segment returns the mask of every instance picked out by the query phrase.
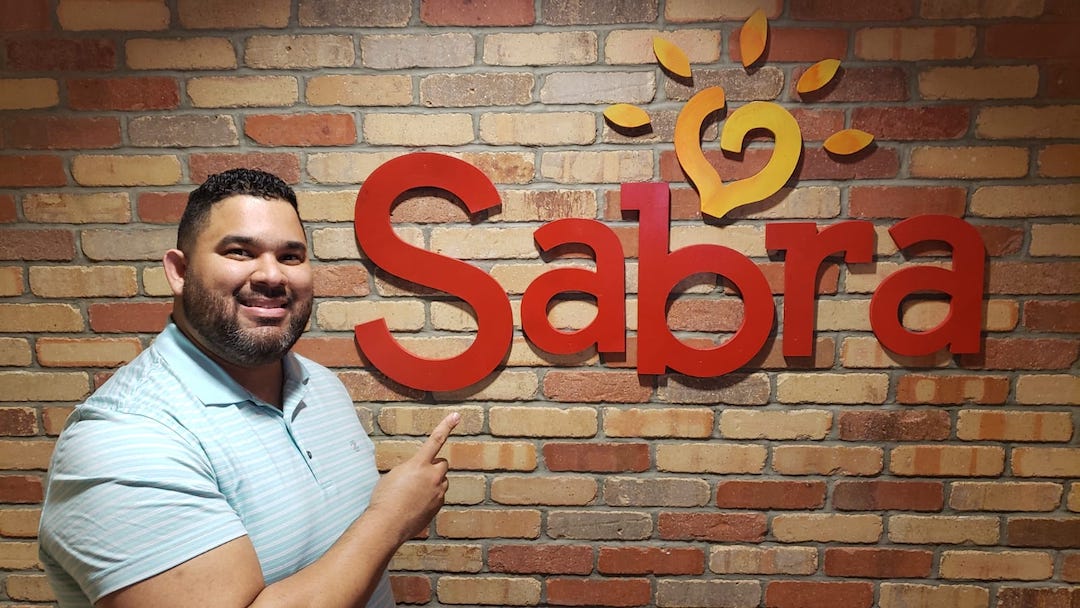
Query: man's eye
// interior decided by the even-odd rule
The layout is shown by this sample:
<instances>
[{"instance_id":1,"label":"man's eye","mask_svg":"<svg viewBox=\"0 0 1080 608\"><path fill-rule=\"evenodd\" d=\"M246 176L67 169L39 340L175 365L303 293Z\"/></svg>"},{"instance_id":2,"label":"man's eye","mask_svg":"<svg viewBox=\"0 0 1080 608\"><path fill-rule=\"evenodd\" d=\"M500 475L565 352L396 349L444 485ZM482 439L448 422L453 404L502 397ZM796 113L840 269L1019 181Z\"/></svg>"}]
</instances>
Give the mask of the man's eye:
<instances>
[{"instance_id":1,"label":"man's eye","mask_svg":"<svg viewBox=\"0 0 1080 608\"><path fill-rule=\"evenodd\" d=\"M280 257L280 262L288 264L299 264L304 262L304 256L300 254L287 254Z\"/></svg>"},{"instance_id":2,"label":"man's eye","mask_svg":"<svg viewBox=\"0 0 1080 608\"><path fill-rule=\"evenodd\" d=\"M226 250L225 255L229 257L243 258L247 258L251 257L249 252L247 250L240 248L233 248Z\"/></svg>"}]
</instances>

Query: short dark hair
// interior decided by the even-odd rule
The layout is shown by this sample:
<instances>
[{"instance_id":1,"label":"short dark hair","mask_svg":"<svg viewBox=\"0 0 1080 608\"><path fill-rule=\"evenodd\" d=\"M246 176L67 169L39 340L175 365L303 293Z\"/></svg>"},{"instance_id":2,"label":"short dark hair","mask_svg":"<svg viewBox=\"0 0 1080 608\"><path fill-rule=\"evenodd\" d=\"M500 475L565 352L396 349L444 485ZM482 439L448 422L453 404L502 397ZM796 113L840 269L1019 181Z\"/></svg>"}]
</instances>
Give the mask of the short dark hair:
<instances>
[{"instance_id":1,"label":"short dark hair","mask_svg":"<svg viewBox=\"0 0 1080 608\"><path fill-rule=\"evenodd\" d=\"M234 168L209 176L204 183L190 193L187 204L179 224L177 236L177 249L187 252L205 226L213 204L235 195L246 195L258 197L268 200L284 200L297 210L297 199L295 193L289 185L273 174L256 169Z\"/></svg>"}]
</instances>

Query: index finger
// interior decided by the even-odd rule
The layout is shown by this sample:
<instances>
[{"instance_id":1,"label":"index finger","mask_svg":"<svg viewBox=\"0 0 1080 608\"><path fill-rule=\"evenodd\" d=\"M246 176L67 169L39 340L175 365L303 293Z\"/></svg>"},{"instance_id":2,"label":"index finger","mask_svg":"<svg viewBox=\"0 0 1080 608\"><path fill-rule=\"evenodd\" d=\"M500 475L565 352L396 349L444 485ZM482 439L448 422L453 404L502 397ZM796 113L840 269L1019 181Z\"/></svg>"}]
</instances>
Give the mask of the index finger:
<instances>
[{"instance_id":1,"label":"index finger","mask_svg":"<svg viewBox=\"0 0 1080 608\"><path fill-rule=\"evenodd\" d=\"M445 417L433 430L431 434L418 451L417 456L429 462L434 460L436 456L447 440L452 430L460 421L461 416L458 412L453 412Z\"/></svg>"}]
</instances>

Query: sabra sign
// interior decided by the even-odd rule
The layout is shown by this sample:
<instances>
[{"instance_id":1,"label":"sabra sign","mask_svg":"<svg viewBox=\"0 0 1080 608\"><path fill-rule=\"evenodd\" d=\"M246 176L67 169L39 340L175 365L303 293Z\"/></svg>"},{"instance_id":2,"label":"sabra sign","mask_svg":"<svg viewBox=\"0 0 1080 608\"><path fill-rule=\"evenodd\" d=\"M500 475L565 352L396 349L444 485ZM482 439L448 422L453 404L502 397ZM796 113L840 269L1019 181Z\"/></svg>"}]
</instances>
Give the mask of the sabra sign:
<instances>
[{"instance_id":1,"label":"sabra sign","mask_svg":"<svg viewBox=\"0 0 1080 608\"><path fill-rule=\"evenodd\" d=\"M621 186L621 209L638 212L638 373L660 374L670 370L697 377L719 376L743 367L765 346L776 317L771 289L760 269L745 255L719 244L700 244L669 250L669 186L664 183L626 183ZM491 276L469 263L413 246L397 237L390 222L392 205L410 190L432 186L453 194L474 214L500 205L494 184L476 167L447 155L419 152L393 159L372 172L356 196L355 230L358 243L376 266L402 279L456 296L473 308L479 329L466 351L445 359L428 359L410 353L396 341L382 318L355 326L357 346L377 369L396 382L421 390L450 391L476 384L497 368L510 349L515 326L507 293ZM886 349L907 356L929 355L945 348L956 354L979 352L986 252L980 234L967 222L950 216L926 215L909 218L890 228L889 234L901 250L926 241L945 242L952 250L952 267L918 266L902 268L884 279L871 297L869 313L873 333ZM534 279L521 296L521 327L527 339L540 349L553 354L572 354L594 347L600 352L626 351L625 255L615 232L597 220L565 217L538 228L533 237L542 253L566 244L583 244L593 251L594 268L554 268ZM718 218L737 206L762 201L778 191L793 175L802 152L802 134L792 114L774 102L752 102L731 113L720 134L721 148L740 153L746 134L759 129L770 131L775 143L768 165L752 177L725 185L703 155L699 136L704 120L724 109L726 96L719 86L698 92L679 113L674 140L679 162L700 193L702 212ZM766 249L784 252L783 355L811 356L814 343L817 269L831 256L841 255L847 263L871 263L875 249L875 231L868 221L845 221L822 228L809 222L775 223L765 226ZM666 305L674 288L685 279L700 272L724 276L740 294L744 310L742 324L730 338L711 348L694 348L677 339L666 323ZM913 332L902 325L901 306L906 297L937 292L949 297L949 311L943 321L928 331ZM596 301L596 317L584 328L568 331L552 327L547 313L550 302L561 294L585 294ZM848 129L827 139L824 146L833 154L850 154L866 148L873 136ZM835 75L839 63L829 59L809 68L797 87L800 94L821 87ZM634 127L649 123L645 112L619 103L604 114L615 126ZM689 77L689 66L675 46L657 39L653 46L663 66ZM764 46L764 17L755 16L745 26L743 39ZM754 56L754 49L743 48L743 59ZM745 35L753 23L756 36Z\"/></svg>"}]
</instances>

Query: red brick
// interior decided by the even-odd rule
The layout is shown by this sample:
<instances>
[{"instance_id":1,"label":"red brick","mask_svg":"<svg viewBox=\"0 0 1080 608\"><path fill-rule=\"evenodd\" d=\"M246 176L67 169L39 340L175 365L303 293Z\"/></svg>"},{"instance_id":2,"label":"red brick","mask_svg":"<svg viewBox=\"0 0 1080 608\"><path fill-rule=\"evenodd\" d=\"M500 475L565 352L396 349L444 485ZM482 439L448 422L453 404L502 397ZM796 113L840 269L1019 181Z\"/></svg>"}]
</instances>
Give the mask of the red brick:
<instances>
[{"instance_id":1,"label":"red brick","mask_svg":"<svg viewBox=\"0 0 1080 608\"><path fill-rule=\"evenodd\" d=\"M816 21L902 21L914 17L913 4L904 0L882 0L875 2L864 2L860 0L791 0L790 5L790 15L793 19Z\"/></svg>"},{"instance_id":2,"label":"red brick","mask_svg":"<svg viewBox=\"0 0 1080 608\"><path fill-rule=\"evenodd\" d=\"M1007 520L1007 546L1018 547L1080 548L1080 518L1059 519L1051 518L1035 518L1013 517Z\"/></svg>"},{"instance_id":3,"label":"red brick","mask_svg":"<svg viewBox=\"0 0 1080 608\"><path fill-rule=\"evenodd\" d=\"M355 368L368 366L368 362L364 359L357 346L354 337L302 337L296 344L294 348L295 352L327 367L334 368Z\"/></svg>"},{"instance_id":4,"label":"red brick","mask_svg":"<svg viewBox=\"0 0 1080 608\"><path fill-rule=\"evenodd\" d=\"M726 332L736 332L742 324L744 307L741 300L707 298L709 299L695 299L682 298L670 303L667 315L668 325L673 331Z\"/></svg>"},{"instance_id":5,"label":"red brick","mask_svg":"<svg viewBox=\"0 0 1080 608\"><path fill-rule=\"evenodd\" d=\"M10 148L37 149L74 149L115 148L121 145L120 119L108 117L21 116L8 122L7 143Z\"/></svg>"},{"instance_id":6,"label":"red brick","mask_svg":"<svg viewBox=\"0 0 1080 608\"><path fill-rule=\"evenodd\" d=\"M0 475L0 502L24 504L39 503L43 498L43 488L41 478L36 476L22 475Z\"/></svg>"},{"instance_id":7,"label":"red brick","mask_svg":"<svg viewBox=\"0 0 1080 608\"><path fill-rule=\"evenodd\" d=\"M822 481L748 481L736 480L717 482L717 507L722 508L776 509L815 509L824 506L827 485Z\"/></svg>"},{"instance_id":8,"label":"red brick","mask_svg":"<svg viewBox=\"0 0 1080 608\"><path fill-rule=\"evenodd\" d=\"M868 68L842 68L831 84L816 92L800 95L795 92L792 85L792 100L799 99L804 101L825 102L907 101L909 98L907 74L901 67L870 67ZM794 70L791 82L797 82L807 67L799 67Z\"/></svg>"},{"instance_id":9,"label":"red brick","mask_svg":"<svg viewBox=\"0 0 1080 608\"><path fill-rule=\"evenodd\" d=\"M854 186L849 189L849 216L853 218L879 219L884 218L906 218L918 215L931 214L940 214L963 218L966 208L967 192L965 188L953 187L887 186Z\"/></svg>"},{"instance_id":10,"label":"red brick","mask_svg":"<svg viewBox=\"0 0 1080 608\"><path fill-rule=\"evenodd\" d=\"M1031 331L1044 332L1080 333L1080 301L1029 301L1024 304L1023 311L1023 326Z\"/></svg>"},{"instance_id":11,"label":"red brick","mask_svg":"<svg viewBox=\"0 0 1080 608\"><path fill-rule=\"evenodd\" d=\"M126 78L72 79L68 81L68 95L70 107L77 110L107 110L134 111L176 109L179 105L179 85L175 79L163 77L135 77Z\"/></svg>"},{"instance_id":12,"label":"red brick","mask_svg":"<svg viewBox=\"0 0 1080 608\"><path fill-rule=\"evenodd\" d=\"M85 39L29 39L11 40L6 43L7 53L6 69L18 71L46 71L63 72L106 71L115 69L117 55L115 43L109 40L89 38Z\"/></svg>"},{"instance_id":13,"label":"red brick","mask_svg":"<svg viewBox=\"0 0 1080 608\"><path fill-rule=\"evenodd\" d=\"M763 541L767 530L767 516L763 513L707 513L661 512L658 517L658 533L663 540L675 540L721 542L746 542L755 543Z\"/></svg>"},{"instance_id":14,"label":"red brick","mask_svg":"<svg viewBox=\"0 0 1080 608\"><path fill-rule=\"evenodd\" d=\"M88 308L90 327L95 333L156 333L161 331L165 326L172 311L172 302L132 302L100 303L90 304Z\"/></svg>"},{"instance_id":15,"label":"red brick","mask_svg":"<svg viewBox=\"0 0 1080 608\"><path fill-rule=\"evenodd\" d=\"M767 52L764 59L769 63L782 62L815 62L825 57L845 58L847 54L849 32L843 29L833 28L790 28L769 26ZM741 28L734 30L729 40L729 52L732 62L741 62Z\"/></svg>"},{"instance_id":16,"label":"red brick","mask_svg":"<svg viewBox=\"0 0 1080 608\"><path fill-rule=\"evenodd\" d=\"M0 194L0 223L15 223L18 219L17 210L14 196L9 194Z\"/></svg>"},{"instance_id":17,"label":"red brick","mask_svg":"<svg viewBox=\"0 0 1080 608\"><path fill-rule=\"evenodd\" d=\"M827 576L894 579L901 578L924 578L929 576L933 565L934 557L931 551L901 549L835 547L826 549L824 559L824 572Z\"/></svg>"},{"instance_id":18,"label":"red brick","mask_svg":"<svg viewBox=\"0 0 1080 608\"><path fill-rule=\"evenodd\" d=\"M986 57L1009 59L1076 58L1080 57L1080 41L1075 34L1075 24L1067 23L1011 23L999 25L987 25L984 30L984 52Z\"/></svg>"},{"instance_id":19,"label":"red brick","mask_svg":"<svg viewBox=\"0 0 1080 608\"><path fill-rule=\"evenodd\" d=\"M6 32L25 31L46 31L50 29L51 25L49 4L47 0L0 0L0 31Z\"/></svg>"},{"instance_id":20,"label":"red brick","mask_svg":"<svg viewBox=\"0 0 1080 608\"><path fill-rule=\"evenodd\" d=\"M804 151L803 159L794 176L798 179L824 179L837 180L895 178L899 172L899 157L897 151L889 148L874 147L849 158L832 156L820 148L809 148Z\"/></svg>"},{"instance_id":21,"label":"red brick","mask_svg":"<svg viewBox=\"0 0 1080 608\"><path fill-rule=\"evenodd\" d=\"M188 194L183 192L149 192L139 194L137 201L137 213L140 220L146 223L161 224L178 224L187 203Z\"/></svg>"},{"instance_id":22,"label":"red brick","mask_svg":"<svg viewBox=\"0 0 1080 608\"><path fill-rule=\"evenodd\" d=\"M297 184L300 180L300 164L298 156L294 153L271 153L251 152L249 153L226 153L192 154L189 159L190 171L190 178L193 183L202 183L209 175L218 173L232 168L241 167L263 170L274 174L289 184Z\"/></svg>"},{"instance_id":23,"label":"red brick","mask_svg":"<svg viewBox=\"0 0 1080 608\"><path fill-rule=\"evenodd\" d=\"M852 127L873 134L877 140L944 140L961 138L967 133L970 122L970 112L966 106L929 106L909 107L863 107L853 109Z\"/></svg>"},{"instance_id":24,"label":"red brick","mask_svg":"<svg viewBox=\"0 0 1080 608\"><path fill-rule=\"evenodd\" d=\"M1076 583L1080 582L1080 552L1075 553L1065 553L1063 556L1061 571L1061 579L1066 582Z\"/></svg>"},{"instance_id":25,"label":"red brick","mask_svg":"<svg viewBox=\"0 0 1080 608\"><path fill-rule=\"evenodd\" d=\"M5 188L65 186L67 182L63 159L57 156L37 155L27 155L25 156L0 156L0 187Z\"/></svg>"},{"instance_id":26,"label":"red brick","mask_svg":"<svg viewBox=\"0 0 1080 608\"><path fill-rule=\"evenodd\" d=\"M33 230L15 229L4 231L3 237L0 241L0 260L49 261L69 261L74 259L75 251L74 234L68 230Z\"/></svg>"},{"instance_id":27,"label":"red brick","mask_svg":"<svg viewBox=\"0 0 1080 608\"><path fill-rule=\"evenodd\" d=\"M1022 228L1006 226L986 225L974 225L982 240L988 255L996 257L1011 255L1020 251L1022 247L1026 231Z\"/></svg>"},{"instance_id":28,"label":"red brick","mask_svg":"<svg viewBox=\"0 0 1080 608\"><path fill-rule=\"evenodd\" d=\"M422 0L420 10L421 23L432 26L526 26L535 24L534 4L532 0Z\"/></svg>"},{"instance_id":29,"label":"red brick","mask_svg":"<svg viewBox=\"0 0 1080 608\"><path fill-rule=\"evenodd\" d=\"M606 473L647 471L651 466L649 445L644 443L582 443L557 442L544 444L542 450L545 463L550 472L589 472Z\"/></svg>"},{"instance_id":30,"label":"red brick","mask_svg":"<svg viewBox=\"0 0 1080 608\"><path fill-rule=\"evenodd\" d=\"M868 582L814 582L792 581L769 581L766 588L765 605L771 608L870 608L874 600L873 584Z\"/></svg>"},{"instance_id":31,"label":"red brick","mask_svg":"<svg viewBox=\"0 0 1080 608\"><path fill-rule=\"evenodd\" d=\"M1070 294L1080 293L1080 262L1033 262L991 261L987 269L988 293L995 294L1025 295Z\"/></svg>"},{"instance_id":32,"label":"red brick","mask_svg":"<svg viewBox=\"0 0 1080 608\"><path fill-rule=\"evenodd\" d=\"M314 292L316 297L362 297L370 294L369 276L367 269L358 264L337 264L333 265L321 265L313 268Z\"/></svg>"},{"instance_id":33,"label":"red brick","mask_svg":"<svg viewBox=\"0 0 1080 608\"><path fill-rule=\"evenodd\" d=\"M1080 605L1080 587L1049 587L1041 588L1019 587L999 587L996 608L1075 608Z\"/></svg>"},{"instance_id":34,"label":"red brick","mask_svg":"<svg viewBox=\"0 0 1080 608\"><path fill-rule=\"evenodd\" d=\"M587 546L544 545L499 545L489 548L487 557L488 569L492 572L523 574L573 574L586 575L592 572L594 557L593 547Z\"/></svg>"},{"instance_id":35,"label":"red brick","mask_svg":"<svg viewBox=\"0 0 1080 608\"><path fill-rule=\"evenodd\" d=\"M652 592L650 581L643 579L626 578L622 579L585 579L556 578L546 580L548 605L573 606L644 606L650 603Z\"/></svg>"},{"instance_id":36,"label":"red brick","mask_svg":"<svg viewBox=\"0 0 1080 608\"><path fill-rule=\"evenodd\" d=\"M549 371L543 378L543 392L550 400L560 402L609 403L644 403L649 401L653 393L652 378L648 376L640 376L635 372L610 371L588 372L566 371Z\"/></svg>"},{"instance_id":37,"label":"red brick","mask_svg":"<svg viewBox=\"0 0 1080 608\"><path fill-rule=\"evenodd\" d=\"M355 144L357 140L356 125L351 114L291 114L289 115L257 115L247 116L244 121L244 130L247 135L260 144L267 146L334 146Z\"/></svg>"},{"instance_id":38,"label":"red brick","mask_svg":"<svg viewBox=\"0 0 1080 608\"><path fill-rule=\"evenodd\" d=\"M37 415L34 409L22 407L4 407L0 409L0 435L9 436L29 436L36 435L38 431Z\"/></svg>"},{"instance_id":39,"label":"red brick","mask_svg":"<svg viewBox=\"0 0 1080 608\"><path fill-rule=\"evenodd\" d=\"M947 412L939 410L862 410L841 412L838 421L840 439L847 441L869 441L878 442L944 440L949 437L951 421Z\"/></svg>"},{"instance_id":40,"label":"red brick","mask_svg":"<svg viewBox=\"0 0 1080 608\"><path fill-rule=\"evenodd\" d=\"M1080 97L1080 67L1072 63L1066 64L1053 64L1043 67L1043 97L1050 99L1064 99L1073 100Z\"/></svg>"},{"instance_id":41,"label":"red brick","mask_svg":"<svg viewBox=\"0 0 1080 608\"><path fill-rule=\"evenodd\" d=\"M620 547L600 547L597 569L599 573L611 575L701 575L705 568L705 553L699 548Z\"/></svg>"},{"instance_id":42,"label":"red brick","mask_svg":"<svg viewBox=\"0 0 1080 608\"><path fill-rule=\"evenodd\" d=\"M427 604L432 598L432 591L431 582L428 577L420 575L390 575L390 581L394 598L398 604Z\"/></svg>"},{"instance_id":43,"label":"red brick","mask_svg":"<svg viewBox=\"0 0 1080 608\"><path fill-rule=\"evenodd\" d=\"M813 108L794 108L789 111L800 126L804 142L823 141L835 133L845 128L845 116L843 111Z\"/></svg>"},{"instance_id":44,"label":"red brick","mask_svg":"<svg viewBox=\"0 0 1080 608\"><path fill-rule=\"evenodd\" d=\"M984 349L982 353L960 356L961 367L979 369L1022 370L1047 370L1070 369L1080 355L1080 341L1064 339L1038 338L987 338L984 343Z\"/></svg>"},{"instance_id":45,"label":"red brick","mask_svg":"<svg viewBox=\"0 0 1080 608\"><path fill-rule=\"evenodd\" d=\"M636 23L648 23L656 21L658 14L656 2L627 2L623 0L594 0L590 2L580 2L576 0L541 0L540 16L544 25L594 25Z\"/></svg>"},{"instance_id":46,"label":"red brick","mask_svg":"<svg viewBox=\"0 0 1080 608\"><path fill-rule=\"evenodd\" d=\"M897 384L896 397L898 403L914 404L955 405L968 403L995 404L1004 403L1008 397L1010 389L1009 379L1004 376L940 375L928 375L906 374L900 378Z\"/></svg>"},{"instance_id":47,"label":"red brick","mask_svg":"<svg viewBox=\"0 0 1080 608\"><path fill-rule=\"evenodd\" d=\"M835 482L832 499L833 508L845 511L861 510L874 511L917 511L936 512L942 510L944 503L944 486L943 482L901 481L842 481Z\"/></svg>"}]
</instances>

